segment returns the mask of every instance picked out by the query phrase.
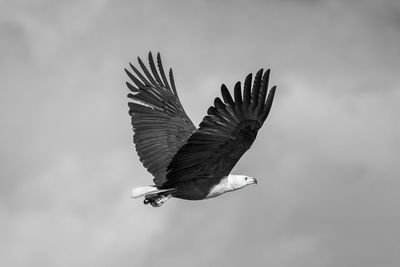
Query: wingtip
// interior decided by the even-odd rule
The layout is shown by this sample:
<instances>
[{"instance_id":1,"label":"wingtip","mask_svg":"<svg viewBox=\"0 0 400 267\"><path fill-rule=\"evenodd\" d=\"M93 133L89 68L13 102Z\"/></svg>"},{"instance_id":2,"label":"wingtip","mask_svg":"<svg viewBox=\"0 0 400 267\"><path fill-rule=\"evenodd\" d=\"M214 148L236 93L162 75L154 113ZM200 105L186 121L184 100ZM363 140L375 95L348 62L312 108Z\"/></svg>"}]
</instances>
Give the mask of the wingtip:
<instances>
[{"instance_id":1,"label":"wingtip","mask_svg":"<svg viewBox=\"0 0 400 267\"><path fill-rule=\"evenodd\" d=\"M265 95L267 90L268 90L269 82L270 73L270 69L267 69L264 73L261 80L263 82L261 83L262 89L262 103L265 99Z\"/></svg>"},{"instance_id":2,"label":"wingtip","mask_svg":"<svg viewBox=\"0 0 400 267\"><path fill-rule=\"evenodd\" d=\"M250 73L246 76L245 80L249 79L251 82L252 78L252 75L254 74Z\"/></svg>"},{"instance_id":3,"label":"wingtip","mask_svg":"<svg viewBox=\"0 0 400 267\"><path fill-rule=\"evenodd\" d=\"M160 51L159 53L158 51L156 56L158 65L162 65L162 59L161 61Z\"/></svg>"},{"instance_id":4,"label":"wingtip","mask_svg":"<svg viewBox=\"0 0 400 267\"><path fill-rule=\"evenodd\" d=\"M152 53L153 52L149 51L148 56L149 62L154 62Z\"/></svg>"},{"instance_id":5,"label":"wingtip","mask_svg":"<svg viewBox=\"0 0 400 267\"><path fill-rule=\"evenodd\" d=\"M140 57L138 55L137 59L139 64L142 65L143 63Z\"/></svg>"}]
</instances>

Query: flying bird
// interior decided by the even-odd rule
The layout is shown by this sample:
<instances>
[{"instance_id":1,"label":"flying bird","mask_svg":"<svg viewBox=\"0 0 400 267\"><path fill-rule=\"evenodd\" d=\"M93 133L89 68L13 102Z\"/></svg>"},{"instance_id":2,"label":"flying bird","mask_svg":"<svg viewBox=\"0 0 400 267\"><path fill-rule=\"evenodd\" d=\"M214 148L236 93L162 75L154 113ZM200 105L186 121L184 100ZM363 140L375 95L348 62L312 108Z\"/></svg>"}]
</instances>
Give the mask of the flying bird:
<instances>
[{"instance_id":1,"label":"flying bird","mask_svg":"<svg viewBox=\"0 0 400 267\"><path fill-rule=\"evenodd\" d=\"M165 74L159 52L157 56L157 67L150 51L148 56L149 64L149 70L138 56L138 62L142 72L130 63L131 70L124 69L131 81L126 83L130 91L128 98L132 101L128 103L134 134L133 140L141 162L154 177L154 185L132 188L132 198L144 197L144 204L150 204L154 207L159 207L172 197L189 200L199 200L217 197L225 193L243 188L248 185L257 183L256 179L250 176L230 174L231 171L241 157L251 146L270 111L274 97L276 86L271 87L267 96L270 70L264 71L260 69L256 74L252 82L252 73L246 76L242 92L240 81L235 84L232 96L226 86L222 83L221 90L222 98L216 97L213 104L210 108L197 129L184 110L176 90L172 69L169 69L169 80Z\"/></svg>"}]
</instances>

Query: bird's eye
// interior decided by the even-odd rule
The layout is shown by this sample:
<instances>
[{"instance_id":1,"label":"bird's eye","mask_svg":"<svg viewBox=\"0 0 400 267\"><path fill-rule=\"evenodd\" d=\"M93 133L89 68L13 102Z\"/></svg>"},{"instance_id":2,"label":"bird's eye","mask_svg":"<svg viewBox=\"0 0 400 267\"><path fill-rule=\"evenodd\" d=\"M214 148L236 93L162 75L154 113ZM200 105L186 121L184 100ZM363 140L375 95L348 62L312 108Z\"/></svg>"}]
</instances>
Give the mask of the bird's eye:
<instances>
[{"instance_id":1,"label":"bird's eye","mask_svg":"<svg viewBox=\"0 0 400 267\"><path fill-rule=\"evenodd\" d=\"M248 180L248 177L245 177L245 180Z\"/></svg>"}]
</instances>

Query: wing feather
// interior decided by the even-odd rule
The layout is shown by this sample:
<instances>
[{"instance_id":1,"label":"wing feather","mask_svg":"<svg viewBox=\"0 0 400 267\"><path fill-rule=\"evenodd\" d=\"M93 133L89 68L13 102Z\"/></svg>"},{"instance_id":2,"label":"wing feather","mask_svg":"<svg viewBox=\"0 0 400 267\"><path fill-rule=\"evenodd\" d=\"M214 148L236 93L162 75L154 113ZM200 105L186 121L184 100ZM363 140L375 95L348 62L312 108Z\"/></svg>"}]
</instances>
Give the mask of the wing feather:
<instances>
[{"instance_id":1,"label":"wing feather","mask_svg":"<svg viewBox=\"0 0 400 267\"><path fill-rule=\"evenodd\" d=\"M262 111L265 101L267 93L268 89L267 91L269 80L270 69L269 69L265 72L264 73L262 81L262 85L261 86L263 90L261 91L260 96L258 102L262 103L263 105L260 105Z\"/></svg>"},{"instance_id":2,"label":"wing feather","mask_svg":"<svg viewBox=\"0 0 400 267\"><path fill-rule=\"evenodd\" d=\"M139 56L138 58L138 62L143 71L146 76L148 80L151 84L152 86L156 86L158 85L157 83L148 70L145 65L140 58Z\"/></svg>"},{"instance_id":3,"label":"wing feather","mask_svg":"<svg viewBox=\"0 0 400 267\"><path fill-rule=\"evenodd\" d=\"M251 100L251 86L252 74L250 73L245 79L244 86L243 99L243 103L242 108L247 109L250 104Z\"/></svg>"},{"instance_id":4,"label":"wing feather","mask_svg":"<svg viewBox=\"0 0 400 267\"><path fill-rule=\"evenodd\" d=\"M166 77L163 67L161 58L160 53L157 53L157 62L158 68L160 72L163 82L164 86L169 89L171 89L171 88Z\"/></svg>"},{"instance_id":5,"label":"wing feather","mask_svg":"<svg viewBox=\"0 0 400 267\"><path fill-rule=\"evenodd\" d=\"M260 97L261 81L262 76L263 72L263 69L260 69L256 74L254 79L252 93L252 106L257 106L258 102L258 98Z\"/></svg>"},{"instance_id":6,"label":"wing feather","mask_svg":"<svg viewBox=\"0 0 400 267\"><path fill-rule=\"evenodd\" d=\"M223 97L225 103L229 104L229 106L234 107L235 104L230 93L229 92L228 88L224 85L226 84L222 84L221 89L221 93Z\"/></svg>"},{"instance_id":7,"label":"wing feather","mask_svg":"<svg viewBox=\"0 0 400 267\"><path fill-rule=\"evenodd\" d=\"M224 101L217 97L214 102L214 105L209 108L199 127L188 139L185 145L181 147L173 158L167 169L167 179L162 187L167 187L178 183L201 178L214 180L217 184L221 178L229 174L231 170L244 153L248 150L254 141L258 132L268 115L272 104L276 88L275 86L270 90L266 102L265 100L268 89L269 69L263 75L263 69L256 73L252 89L251 84L252 75L250 74L245 78L242 100L242 94L240 82L236 83L234 89L234 100L224 84L221 87L221 93Z\"/></svg>"},{"instance_id":8,"label":"wing feather","mask_svg":"<svg viewBox=\"0 0 400 267\"><path fill-rule=\"evenodd\" d=\"M167 87L165 86L164 86L159 76L157 70L151 53L149 53L149 56L148 56L150 68L153 74L154 79L155 78L159 85L163 86L163 87Z\"/></svg>"},{"instance_id":9,"label":"wing feather","mask_svg":"<svg viewBox=\"0 0 400 267\"><path fill-rule=\"evenodd\" d=\"M175 95L177 96L177 93L175 85L173 73L172 68L170 68L169 73L170 81L172 89Z\"/></svg>"},{"instance_id":10,"label":"wing feather","mask_svg":"<svg viewBox=\"0 0 400 267\"><path fill-rule=\"evenodd\" d=\"M141 74L133 64L129 63L130 66L138 77L139 77L142 82L143 83L147 85L147 86L151 86L150 82L148 82L148 80Z\"/></svg>"},{"instance_id":11,"label":"wing feather","mask_svg":"<svg viewBox=\"0 0 400 267\"><path fill-rule=\"evenodd\" d=\"M188 117L183 108L176 92L175 84L171 68L168 81L163 68L160 53L157 54L157 69L150 51L148 58L149 60L150 72L138 56L138 62L142 71L142 73L130 63L133 73L125 69L125 71L133 83L126 82L129 89L132 93L128 93L128 97L132 102L128 102L134 134L134 142L140 159L143 164L154 177L154 183L159 187L163 185L166 180L166 174L167 168L176 152L184 145L189 137L196 128Z\"/></svg>"}]
</instances>

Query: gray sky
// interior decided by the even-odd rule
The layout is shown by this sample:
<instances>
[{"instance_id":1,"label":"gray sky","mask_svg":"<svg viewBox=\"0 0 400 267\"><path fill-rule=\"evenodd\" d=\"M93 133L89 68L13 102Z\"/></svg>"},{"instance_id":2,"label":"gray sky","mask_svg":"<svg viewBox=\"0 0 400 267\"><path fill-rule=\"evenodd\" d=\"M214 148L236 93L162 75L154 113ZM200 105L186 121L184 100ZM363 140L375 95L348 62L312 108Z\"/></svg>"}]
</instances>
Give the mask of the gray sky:
<instances>
[{"instance_id":1,"label":"gray sky","mask_svg":"<svg viewBox=\"0 0 400 267\"><path fill-rule=\"evenodd\" d=\"M0 120L1 124L0 139L0 266L198 266L357 266L400 266L399 166L400 128L398 118L400 108L400 6L398 1L197 1L0 1ZM130 187L150 184L152 177L141 165L134 149L126 96L124 68L138 56L145 58L149 50L162 52L165 67L173 66L179 94L189 116L198 124L224 82L231 88L234 83L262 67L272 69L271 81L278 89L271 113L252 148L235 167L235 172L258 177L258 185L211 200L194 202L173 199L157 210L129 198Z\"/></svg>"}]
</instances>

